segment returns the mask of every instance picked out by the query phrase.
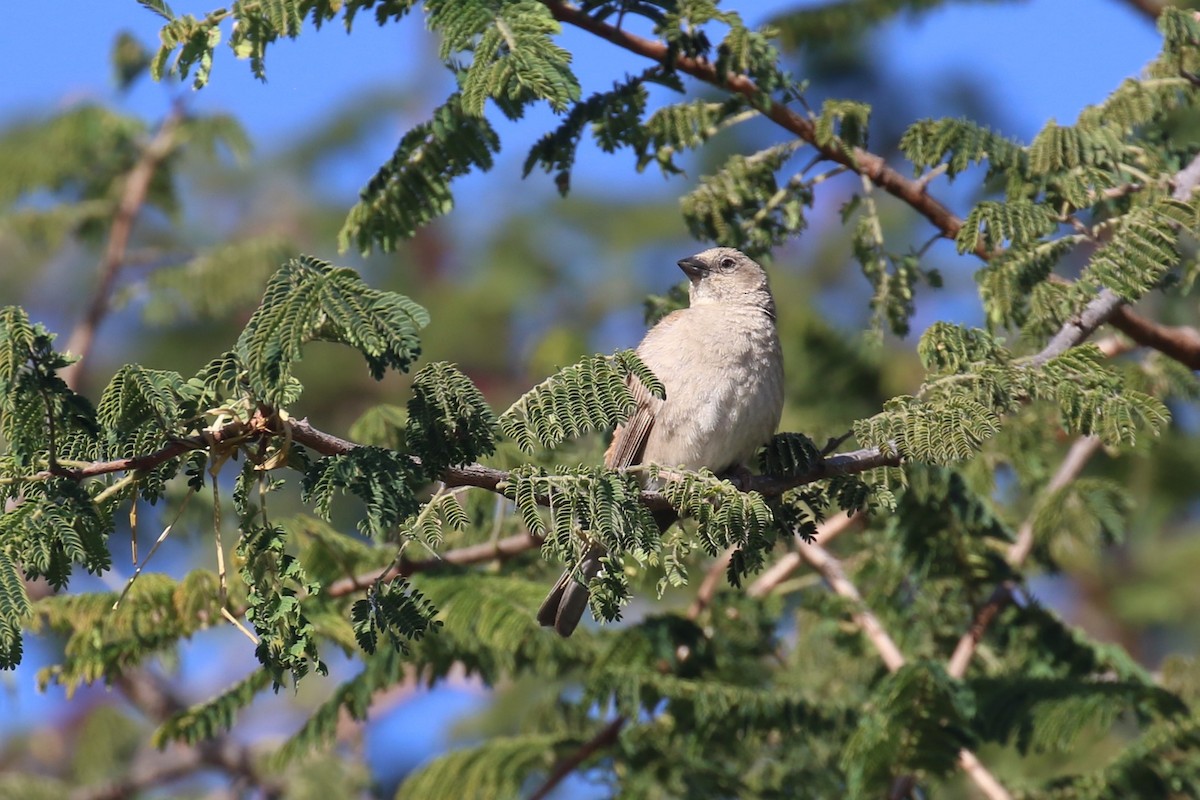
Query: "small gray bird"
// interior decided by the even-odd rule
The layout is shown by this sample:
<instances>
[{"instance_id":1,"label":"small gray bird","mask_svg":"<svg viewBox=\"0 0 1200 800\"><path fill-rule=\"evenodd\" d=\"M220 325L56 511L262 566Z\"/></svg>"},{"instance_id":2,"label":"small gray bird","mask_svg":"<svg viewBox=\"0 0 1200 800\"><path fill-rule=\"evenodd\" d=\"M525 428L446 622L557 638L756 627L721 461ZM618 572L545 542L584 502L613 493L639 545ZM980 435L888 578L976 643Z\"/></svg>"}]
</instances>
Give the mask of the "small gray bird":
<instances>
[{"instance_id":1,"label":"small gray bird","mask_svg":"<svg viewBox=\"0 0 1200 800\"><path fill-rule=\"evenodd\" d=\"M745 466L757 449L771 438L779 423L783 401L782 357L776 326L776 309L764 269L737 249L717 247L677 262L690 281L690 307L672 312L648 331L636 352L665 387L665 398L657 399L634 377L629 386L638 405L624 424L617 427L605 457L605 466L619 470L643 463L694 470L705 467L718 474ZM597 544L590 547L577 571L566 570L539 609L537 620L566 638L576 628L588 603L587 583L603 569L604 548ZM675 518L674 513L655 517L665 530Z\"/></svg>"}]
</instances>

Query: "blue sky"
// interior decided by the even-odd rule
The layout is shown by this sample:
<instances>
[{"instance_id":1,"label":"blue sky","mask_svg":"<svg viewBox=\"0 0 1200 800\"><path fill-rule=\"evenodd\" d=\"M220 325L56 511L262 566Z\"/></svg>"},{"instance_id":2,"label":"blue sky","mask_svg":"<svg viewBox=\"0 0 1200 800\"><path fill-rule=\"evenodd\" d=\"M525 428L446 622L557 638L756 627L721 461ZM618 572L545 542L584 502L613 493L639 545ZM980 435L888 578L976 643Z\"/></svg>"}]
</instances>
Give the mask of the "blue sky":
<instances>
[{"instance_id":1,"label":"blue sky","mask_svg":"<svg viewBox=\"0 0 1200 800\"><path fill-rule=\"evenodd\" d=\"M427 65L434 40L422 30L419 12L402 25L380 29L364 14L349 37L338 24L277 44L268 55L268 83L259 82L227 49L220 50L210 85L200 92L141 81L128 96L119 96L110 82L109 51L116 32L126 28L148 44L156 42L160 19L131 0L62 0L52 3L8 3L0 33L0 126L27 114L42 113L87 99L111 103L153 121L161 117L173 95L184 94L196 110L232 112L246 126L260 152L269 154L358 92L374 87L432 85L431 103L447 78L440 70L417 75L418 64ZM1118 0L1087 3L1035 0L1021 4L954 4L918 18L902 18L885 27L880 36L925 114L938 115L941 76L956 73L975 76L1004 111L1008 134L1027 140L1051 117L1069 124L1084 105L1101 101L1124 77L1133 75L1157 53L1159 40L1152 24ZM641 68L644 63L576 31L567 31L563 43L574 51L585 93L604 88L625 72ZM578 180L610 192L673 192L655 171L635 176L624 156L609 156L584 148ZM38 656L36 644L28 664L16 675L0 675L0 730L38 720L55 697L36 699L31 696ZM518 178L525 149L544 129L551 116L544 112L506 131L506 158L491 177L467 179L482 189L471 203L494 203L497 189ZM395 129L365 144L353 158L340 160L330 182L349 199L388 155L402 131L411 120L397 119ZM734 2L751 23L761 21L767 10L787 6L780 3ZM215 6L205 2L175 2L175 12L201 14ZM460 701L439 706L447 716L475 706L472 692ZM552 191L549 178L539 173L530 178L544 191Z\"/></svg>"}]
</instances>

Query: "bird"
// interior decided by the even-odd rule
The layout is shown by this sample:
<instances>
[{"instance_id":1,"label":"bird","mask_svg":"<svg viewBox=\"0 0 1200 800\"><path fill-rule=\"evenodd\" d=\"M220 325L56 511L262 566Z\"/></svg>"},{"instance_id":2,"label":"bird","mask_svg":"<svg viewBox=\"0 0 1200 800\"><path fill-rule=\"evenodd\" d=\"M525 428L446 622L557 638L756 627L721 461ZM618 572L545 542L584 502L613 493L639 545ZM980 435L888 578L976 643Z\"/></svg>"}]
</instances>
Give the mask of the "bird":
<instances>
[{"instance_id":1,"label":"bird","mask_svg":"<svg viewBox=\"0 0 1200 800\"><path fill-rule=\"evenodd\" d=\"M776 323L776 307L764 268L751 258L735 248L715 247L676 262L689 281L689 306L666 315L647 332L635 352L665 388L664 397L655 397L635 375L627 380L636 405L629 417L615 429L604 457L604 466L621 471L642 463L693 471L705 467L718 474L744 470L752 456L777 430L783 407L783 361ZM604 568L605 547L591 543L577 569L566 569L538 610L537 621L566 638L576 629L588 604L588 582ZM655 513L655 520L664 531L677 518L673 511ZM655 488L642 478L644 488Z\"/></svg>"}]
</instances>

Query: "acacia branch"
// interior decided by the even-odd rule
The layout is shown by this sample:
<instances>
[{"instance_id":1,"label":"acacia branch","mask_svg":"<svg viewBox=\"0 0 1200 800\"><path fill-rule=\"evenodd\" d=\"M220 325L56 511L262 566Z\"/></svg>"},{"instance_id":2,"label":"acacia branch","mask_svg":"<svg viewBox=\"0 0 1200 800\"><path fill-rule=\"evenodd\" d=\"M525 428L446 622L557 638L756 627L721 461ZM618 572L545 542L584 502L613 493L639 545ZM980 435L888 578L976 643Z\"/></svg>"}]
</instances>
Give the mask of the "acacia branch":
<instances>
[{"instance_id":1,"label":"acacia branch","mask_svg":"<svg viewBox=\"0 0 1200 800\"><path fill-rule=\"evenodd\" d=\"M1194 370L1200 370L1200 331L1190 326L1179 326L1161 325L1137 314L1127 306L1120 306L1107 322L1140 345L1156 350Z\"/></svg>"},{"instance_id":2,"label":"acacia branch","mask_svg":"<svg viewBox=\"0 0 1200 800\"><path fill-rule=\"evenodd\" d=\"M140 157L126 177L103 255L99 265L99 279L84 315L68 338L66 350L76 355L79 360L61 371L60 375L71 389L79 389L97 330L110 308L111 297L119 273L124 263L133 226L145 202L152 181L159 167L175 147L177 130L184 117L182 104L176 103L165 117L156 134L143 150Z\"/></svg>"},{"instance_id":3,"label":"acacia branch","mask_svg":"<svg viewBox=\"0 0 1200 800\"><path fill-rule=\"evenodd\" d=\"M796 536L797 549L804 561L819 572L835 593L849 601L852 607L851 615L854 622L863 632L875 648L886 668L891 672L897 672L906 662L905 657L873 611L867 606L856 586L847 576L839 560L818 544L805 542L801 537ZM958 754L958 765L989 800L1011 800L1011 795L969 749L961 748Z\"/></svg>"},{"instance_id":4,"label":"acacia branch","mask_svg":"<svg viewBox=\"0 0 1200 800\"><path fill-rule=\"evenodd\" d=\"M963 226L963 220L940 201L927 193L928 177L911 179L889 166L883 157L860 147L846 148L842 142L817 142L814 123L807 117L768 97L751 78L742 74L720 75L712 62L705 58L671 54L666 44L631 33L590 16L583 10L561 0L542 0L557 20L588 32L617 46L721 89L743 95L755 109L779 126L811 145L823 159L833 161L867 178L874 184L906 203L935 226L944 238L954 239ZM1140 344L1156 349L1194 369L1200 369L1200 334L1193 330L1165 327L1136 315L1108 290L1102 290L1095 303L1085 310L1088 334L1101 324L1111 322ZM1175 199L1187 199L1200 181L1200 155L1172 178L1171 185ZM1156 0L1129 0L1133 5L1154 16L1162 12L1162 4ZM987 262L997 254L980 244L973 250L976 256ZM1130 183L1128 192L1140 188Z\"/></svg>"},{"instance_id":5,"label":"acacia branch","mask_svg":"<svg viewBox=\"0 0 1200 800\"><path fill-rule=\"evenodd\" d=\"M1001 582L975 614L970 628L960 639L947 665L947 672L951 677L960 678L964 676L981 640L992 622L1012 600L1016 585L1012 580ZM1076 479L1091 458L1100 447L1101 443L1097 437L1087 435L1076 440L1046 487L1044 497L1050 497ZM1019 528L1017 537L1007 552L1006 559L1011 568L1017 569L1026 561L1033 547L1034 537L1035 512L1031 512Z\"/></svg>"},{"instance_id":6,"label":"acacia branch","mask_svg":"<svg viewBox=\"0 0 1200 800\"><path fill-rule=\"evenodd\" d=\"M618 716L611 721L592 738L582 745L568 757L560 761L546 781L530 795L530 800L544 800L559 784L588 758L596 752L612 745L616 740L626 721L625 716Z\"/></svg>"},{"instance_id":7,"label":"acacia branch","mask_svg":"<svg viewBox=\"0 0 1200 800\"><path fill-rule=\"evenodd\" d=\"M398 562L388 567L369 571L359 575L340 579L325 587L321 593L330 597L341 597L364 590L377 581L385 581L447 566L462 566L498 560L502 561L542 545L542 538L526 532L495 541L472 545L445 552L435 557L414 561L402 557Z\"/></svg>"},{"instance_id":8,"label":"acacia branch","mask_svg":"<svg viewBox=\"0 0 1200 800\"><path fill-rule=\"evenodd\" d=\"M778 125L814 147L824 159L836 162L869 179L876 185L902 200L925 217L948 238L954 238L963 225L962 220L940 201L928 194L924 183L906 177L888 165L883 157L859 147L849 148L838 142L818 142L814 122L766 95L750 77L740 74L719 75L715 65L707 59L671 54L664 43L636 35L592 17L580 8L558 0L542 0L556 19L586 31L631 52L715 86L744 96L752 106ZM990 258L990 253L980 244L974 252L982 258Z\"/></svg>"}]
</instances>

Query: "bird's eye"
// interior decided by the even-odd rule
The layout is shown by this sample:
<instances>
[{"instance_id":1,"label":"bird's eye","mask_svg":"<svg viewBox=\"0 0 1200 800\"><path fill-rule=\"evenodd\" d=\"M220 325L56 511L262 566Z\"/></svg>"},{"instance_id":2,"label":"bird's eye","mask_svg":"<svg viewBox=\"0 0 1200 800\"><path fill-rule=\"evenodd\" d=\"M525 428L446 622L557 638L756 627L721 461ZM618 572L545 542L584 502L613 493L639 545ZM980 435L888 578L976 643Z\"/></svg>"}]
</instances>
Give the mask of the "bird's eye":
<instances>
[{"instance_id":1,"label":"bird's eye","mask_svg":"<svg viewBox=\"0 0 1200 800\"><path fill-rule=\"evenodd\" d=\"M723 257L720 262L720 268L726 271L734 269L735 264L734 260L729 257Z\"/></svg>"}]
</instances>

